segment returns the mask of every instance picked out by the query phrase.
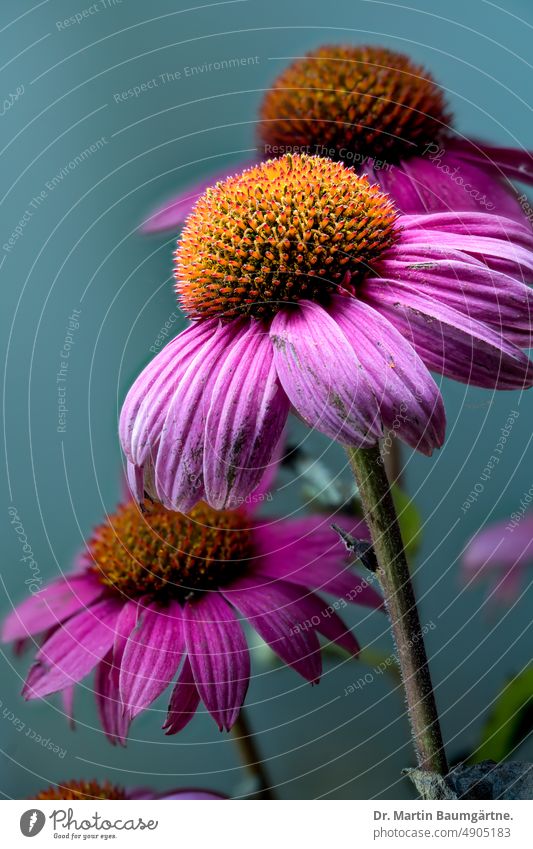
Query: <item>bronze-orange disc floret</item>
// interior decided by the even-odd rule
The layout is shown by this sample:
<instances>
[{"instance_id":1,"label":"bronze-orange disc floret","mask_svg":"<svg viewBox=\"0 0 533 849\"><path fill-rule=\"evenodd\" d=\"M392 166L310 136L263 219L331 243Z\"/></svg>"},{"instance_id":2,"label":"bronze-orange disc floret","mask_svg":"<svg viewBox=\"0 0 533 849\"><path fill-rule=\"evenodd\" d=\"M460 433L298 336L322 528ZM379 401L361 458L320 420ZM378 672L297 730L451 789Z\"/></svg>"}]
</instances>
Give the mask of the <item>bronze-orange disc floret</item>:
<instances>
[{"instance_id":1,"label":"bronze-orange disc floret","mask_svg":"<svg viewBox=\"0 0 533 849\"><path fill-rule=\"evenodd\" d=\"M313 153L328 150L328 157L344 159L350 150L391 162L420 153L421 147L433 142L446 133L451 121L444 94L428 71L403 54L377 46L326 45L296 59L277 78L264 97L260 111L259 137L266 153L275 153L274 148L304 150Z\"/></svg>"},{"instance_id":2,"label":"bronze-orange disc floret","mask_svg":"<svg viewBox=\"0 0 533 849\"><path fill-rule=\"evenodd\" d=\"M216 589L220 585L231 581L240 574L253 554L250 522L244 510L217 511L200 502L187 514L170 511L160 504L151 504L144 513L133 500L120 506L93 534L88 544L88 549L92 562L90 568L103 584L128 597L153 596L158 598L183 600L193 593Z\"/></svg>"},{"instance_id":3,"label":"bronze-orange disc floret","mask_svg":"<svg viewBox=\"0 0 533 849\"><path fill-rule=\"evenodd\" d=\"M305 299L326 303L332 294L354 285L398 235L395 225L397 213L390 199L377 188L341 163L315 156L289 154L253 167L210 188L196 203L180 238L175 256L176 289L182 308L193 318L219 315L226 318L243 315L267 319L285 305Z\"/></svg>"}]
</instances>

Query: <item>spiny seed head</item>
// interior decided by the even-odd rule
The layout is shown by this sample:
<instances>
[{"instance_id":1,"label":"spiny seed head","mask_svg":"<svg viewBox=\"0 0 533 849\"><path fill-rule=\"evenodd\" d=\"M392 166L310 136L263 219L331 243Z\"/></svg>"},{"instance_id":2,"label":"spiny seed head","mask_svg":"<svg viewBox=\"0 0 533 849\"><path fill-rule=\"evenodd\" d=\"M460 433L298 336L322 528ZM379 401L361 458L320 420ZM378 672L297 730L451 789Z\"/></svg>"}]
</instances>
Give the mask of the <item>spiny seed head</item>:
<instances>
[{"instance_id":1,"label":"spiny seed head","mask_svg":"<svg viewBox=\"0 0 533 849\"><path fill-rule=\"evenodd\" d=\"M93 780L86 781L82 780L71 780L60 784L51 786L40 792L34 798L40 800L75 800L86 799L119 800L127 798L124 790L108 781L100 782Z\"/></svg>"},{"instance_id":2,"label":"spiny seed head","mask_svg":"<svg viewBox=\"0 0 533 849\"><path fill-rule=\"evenodd\" d=\"M325 303L334 292L347 287L353 292L353 286L397 236L395 225L397 213L389 198L341 163L315 156L289 155L265 162L208 189L195 205L180 238L175 256L176 289L182 308L192 317L249 315L269 318L285 304L305 299Z\"/></svg>"},{"instance_id":3,"label":"spiny seed head","mask_svg":"<svg viewBox=\"0 0 533 849\"><path fill-rule=\"evenodd\" d=\"M152 504L147 512L142 512L136 502L130 501L117 509L104 524L97 528L87 546L93 562L90 568L102 583L131 598L146 594L159 598L183 600L195 592L211 589L230 581L241 573L252 554L252 541L249 521L243 511L217 511L200 502L188 515L171 511L159 504Z\"/></svg>"},{"instance_id":4,"label":"spiny seed head","mask_svg":"<svg viewBox=\"0 0 533 849\"><path fill-rule=\"evenodd\" d=\"M259 136L267 151L273 146L289 146L290 150L311 148L312 153L324 148L336 151L327 155L344 159L349 150L394 162L420 152L419 145L434 142L445 132L451 121L442 90L423 67L412 62L406 55L375 46L347 46L335 45L321 47L296 60L280 74L264 97L260 112Z\"/></svg>"}]
</instances>

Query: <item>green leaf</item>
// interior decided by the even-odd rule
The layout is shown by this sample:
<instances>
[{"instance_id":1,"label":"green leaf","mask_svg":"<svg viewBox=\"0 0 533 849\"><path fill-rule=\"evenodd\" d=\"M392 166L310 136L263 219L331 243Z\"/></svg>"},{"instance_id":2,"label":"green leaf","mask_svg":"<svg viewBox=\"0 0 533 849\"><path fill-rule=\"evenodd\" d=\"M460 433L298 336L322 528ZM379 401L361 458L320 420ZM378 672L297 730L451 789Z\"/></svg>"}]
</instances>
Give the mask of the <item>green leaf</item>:
<instances>
[{"instance_id":1,"label":"green leaf","mask_svg":"<svg viewBox=\"0 0 533 849\"><path fill-rule=\"evenodd\" d=\"M422 539L421 535L422 527L422 522L421 515L414 501L402 490L396 485L392 485L391 490L407 555L411 557L417 553L420 547Z\"/></svg>"},{"instance_id":2,"label":"green leaf","mask_svg":"<svg viewBox=\"0 0 533 849\"><path fill-rule=\"evenodd\" d=\"M513 678L504 688L498 697L495 704L483 729L480 744L469 760L470 763L477 763L484 760L502 761L511 754L533 729L533 666L530 666Z\"/></svg>"}]
</instances>

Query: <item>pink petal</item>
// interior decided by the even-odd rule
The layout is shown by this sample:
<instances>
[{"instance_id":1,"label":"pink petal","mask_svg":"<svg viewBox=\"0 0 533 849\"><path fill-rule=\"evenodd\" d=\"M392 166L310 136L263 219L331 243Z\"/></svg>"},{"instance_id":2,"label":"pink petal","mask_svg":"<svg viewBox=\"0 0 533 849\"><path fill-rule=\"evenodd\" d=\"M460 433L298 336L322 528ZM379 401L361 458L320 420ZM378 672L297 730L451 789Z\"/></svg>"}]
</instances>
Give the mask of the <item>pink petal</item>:
<instances>
[{"instance_id":1,"label":"pink petal","mask_svg":"<svg viewBox=\"0 0 533 849\"><path fill-rule=\"evenodd\" d=\"M353 603L376 609L383 608L383 599L367 580L358 575L347 562L347 554L330 524L334 522L357 539L369 539L369 533L365 524L340 515L329 517L308 517L302 520L285 521L286 528L282 531L272 530L271 526L254 529L254 541L259 556L256 567L257 574L275 580L282 580L310 590L319 590L338 597L347 603Z\"/></svg>"},{"instance_id":2,"label":"pink petal","mask_svg":"<svg viewBox=\"0 0 533 849\"><path fill-rule=\"evenodd\" d=\"M381 313L406 337L428 367L461 382L488 388L509 389L522 389L533 384L533 367L525 355L515 346L487 325L468 317L442 302L428 297L406 286L401 286L397 281L367 278L364 283L363 296L365 301Z\"/></svg>"},{"instance_id":3,"label":"pink petal","mask_svg":"<svg viewBox=\"0 0 533 849\"><path fill-rule=\"evenodd\" d=\"M307 680L313 683L319 680L322 670L322 666L319 641L313 628L301 629L307 619L305 606L301 603L302 591L285 582L270 583L256 578L244 578L235 582L230 589L222 590L223 595L249 621L252 626L278 656Z\"/></svg>"},{"instance_id":4,"label":"pink petal","mask_svg":"<svg viewBox=\"0 0 533 849\"><path fill-rule=\"evenodd\" d=\"M153 212L140 228L146 233L150 233L179 228L188 216L197 200L208 188L242 170L255 164L255 161L243 161L242 163L227 167L213 173L211 177L200 179L175 196Z\"/></svg>"},{"instance_id":5,"label":"pink petal","mask_svg":"<svg viewBox=\"0 0 533 849\"><path fill-rule=\"evenodd\" d=\"M386 259L379 264L379 273L385 278L396 281L444 303L472 318L486 323L520 347L530 347L533 343L533 293L531 289L508 275L492 270L465 254L458 253L455 257L444 259L440 256L429 257L427 250L416 257L411 251L406 256L400 248L395 259Z\"/></svg>"},{"instance_id":6,"label":"pink petal","mask_svg":"<svg viewBox=\"0 0 533 849\"><path fill-rule=\"evenodd\" d=\"M395 166L389 171L383 170L380 181L383 187L393 198L399 209L405 213L431 213L438 210L472 212L503 215L516 220L524 220L524 215L517 201L516 195L498 176L491 174L469 162L456 153L448 152L441 159L419 156L412 157Z\"/></svg>"},{"instance_id":7,"label":"pink petal","mask_svg":"<svg viewBox=\"0 0 533 849\"><path fill-rule=\"evenodd\" d=\"M235 341L213 388L211 404L206 424L206 446L204 454L204 484L208 503L217 509L238 506L258 486L279 442L289 411L289 401L279 382L273 360L274 356L270 339L261 324L252 321L245 332Z\"/></svg>"},{"instance_id":8,"label":"pink petal","mask_svg":"<svg viewBox=\"0 0 533 849\"><path fill-rule=\"evenodd\" d=\"M522 221L516 221L504 216L492 214L465 212L459 212L455 210L431 214L402 216L401 221L402 233L409 234L415 241L419 239L421 230L427 230L470 237L479 237L500 240L529 249L533 248L533 233L530 227Z\"/></svg>"},{"instance_id":9,"label":"pink petal","mask_svg":"<svg viewBox=\"0 0 533 849\"><path fill-rule=\"evenodd\" d=\"M320 623L315 625L316 629L330 641L338 645L353 656L357 656L360 650L359 644L349 629L342 620L336 613L332 606L324 604L324 601L313 593L310 593L302 599L302 608L306 617L304 621L310 621L314 624L318 619Z\"/></svg>"},{"instance_id":10,"label":"pink petal","mask_svg":"<svg viewBox=\"0 0 533 849\"><path fill-rule=\"evenodd\" d=\"M187 790L175 791L174 793L161 795L157 797L160 800L209 800L226 800L226 797L223 796L216 793L199 789L197 790L189 789Z\"/></svg>"},{"instance_id":11,"label":"pink petal","mask_svg":"<svg viewBox=\"0 0 533 849\"><path fill-rule=\"evenodd\" d=\"M239 713L247 691L250 673L250 660L246 640L240 624L231 609L217 592L203 596L199 602L187 602L183 612L184 630L187 650L197 688L203 701L220 729L230 730Z\"/></svg>"},{"instance_id":12,"label":"pink petal","mask_svg":"<svg viewBox=\"0 0 533 849\"><path fill-rule=\"evenodd\" d=\"M453 149L458 157L471 161L482 168L486 168L492 171L499 171L509 178L528 183L533 183L533 152L517 148L501 147L494 146L475 140L466 141L458 140L453 142Z\"/></svg>"},{"instance_id":13,"label":"pink petal","mask_svg":"<svg viewBox=\"0 0 533 849\"><path fill-rule=\"evenodd\" d=\"M443 401L439 390L429 371L413 348L388 320L384 318L374 309L360 300L338 296L333 299L332 307L335 320L355 350L371 388L376 395L383 423L412 447L428 455L444 443L446 420Z\"/></svg>"},{"instance_id":14,"label":"pink petal","mask_svg":"<svg viewBox=\"0 0 533 849\"><path fill-rule=\"evenodd\" d=\"M122 407L119 424L119 435L123 450L130 462L140 467L150 457L155 455L171 399L178 388L185 372L195 355L207 345L218 327L218 320L208 320L191 325L165 346L143 370L130 389Z\"/></svg>"},{"instance_id":15,"label":"pink petal","mask_svg":"<svg viewBox=\"0 0 533 849\"><path fill-rule=\"evenodd\" d=\"M224 368L233 346L247 331L248 323L240 320L236 320L223 324L219 324L206 345L202 347L181 376L168 407L164 425L158 446L154 481L157 497L167 508L186 512L204 497L203 464L204 459L206 422L210 407L213 390L219 374Z\"/></svg>"},{"instance_id":16,"label":"pink petal","mask_svg":"<svg viewBox=\"0 0 533 849\"><path fill-rule=\"evenodd\" d=\"M36 594L29 597L17 607L7 616L2 629L2 641L7 642L39 633L59 624L73 614L89 605L103 593L104 587L95 576L85 574L61 578L45 586Z\"/></svg>"},{"instance_id":17,"label":"pink petal","mask_svg":"<svg viewBox=\"0 0 533 849\"><path fill-rule=\"evenodd\" d=\"M186 656L177 682L172 692L167 715L163 729L166 729L166 735L172 735L178 733L188 724L195 714L200 702L200 696L197 689L189 660Z\"/></svg>"},{"instance_id":18,"label":"pink petal","mask_svg":"<svg viewBox=\"0 0 533 849\"><path fill-rule=\"evenodd\" d=\"M284 428L268 464L265 472L264 472L258 485L253 491L250 499L242 506L246 510L247 503L251 504L251 512L254 512L256 505L266 500L271 492L283 458L286 444L286 433Z\"/></svg>"},{"instance_id":19,"label":"pink petal","mask_svg":"<svg viewBox=\"0 0 533 849\"><path fill-rule=\"evenodd\" d=\"M107 653L112 646L115 635L115 626L122 607L122 602L114 598L106 598L74 616L58 628L39 650L23 690L23 695L28 699L41 698L76 683L86 676Z\"/></svg>"},{"instance_id":20,"label":"pink petal","mask_svg":"<svg viewBox=\"0 0 533 849\"><path fill-rule=\"evenodd\" d=\"M144 608L136 627L129 635L122 659L120 673L120 693L127 713L133 718L150 705L166 688L175 675L184 647L180 607L177 602L171 602L164 607L154 604Z\"/></svg>"},{"instance_id":21,"label":"pink petal","mask_svg":"<svg viewBox=\"0 0 533 849\"><path fill-rule=\"evenodd\" d=\"M62 698L63 710L71 729L75 729L74 712L73 710L75 686L66 687L62 692Z\"/></svg>"},{"instance_id":22,"label":"pink petal","mask_svg":"<svg viewBox=\"0 0 533 849\"><path fill-rule=\"evenodd\" d=\"M464 566L470 571L501 567L508 568L520 565L526 566L533 563L533 515L527 515L522 518L515 527L509 520L491 525L484 529L471 540L465 551L463 562Z\"/></svg>"},{"instance_id":23,"label":"pink petal","mask_svg":"<svg viewBox=\"0 0 533 849\"><path fill-rule=\"evenodd\" d=\"M113 745L117 743L124 745L127 737L131 720L129 714L125 711L120 695L119 682L122 659L127 640L138 619L140 608L136 602L126 602L118 618L116 625L116 633L113 648L100 663L96 670L94 687L98 712L102 726L108 738Z\"/></svg>"},{"instance_id":24,"label":"pink petal","mask_svg":"<svg viewBox=\"0 0 533 849\"><path fill-rule=\"evenodd\" d=\"M448 231L444 229L435 229L433 216L428 216L428 220L423 220L419 227L406 227L402 229L401 244L420 254L426 250L429 242L434 242L444 254L445 250L460 251L482 260L489 267L531 281L533 277L533 252L530 244L524 244L524 239L532 237L523 226L509 220L507 229L520 228L520 239L503 238L503 235L495 236L478 235L468 231L469 219L465 213L461 220L461 216L453 216L455 228ZM492 216L484 216L488 227L499 227L498 223L491 225ZM399 220L403 228L403 218Z\"/></svg>"},{"instance_id":25,"label":"pink petal","mask_svg":"<svg viewBox=\"0 0 533 849\"><path fill-rule=\"evenodd\" d=\"M375 444L382 432L376 400L362 373L360 364L350 344L336 323L320 305L302 300L296 308L279 311L272 322L270 333L274 347L274 362L283 387L296 411L309 426L342 443L361 447Z\"/></svg>"}]
</instances>

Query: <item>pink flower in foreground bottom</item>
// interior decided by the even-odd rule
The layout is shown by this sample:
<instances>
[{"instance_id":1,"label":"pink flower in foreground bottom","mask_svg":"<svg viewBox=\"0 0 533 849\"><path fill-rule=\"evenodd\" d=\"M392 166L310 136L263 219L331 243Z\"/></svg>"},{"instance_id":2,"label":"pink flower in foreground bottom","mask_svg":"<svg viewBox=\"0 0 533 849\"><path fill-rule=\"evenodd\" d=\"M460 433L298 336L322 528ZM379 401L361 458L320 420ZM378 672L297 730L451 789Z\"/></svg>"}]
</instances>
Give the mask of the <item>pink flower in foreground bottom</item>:
<instances>
[{"instance_id":1,"label":"pink flower in foreground bottom","mask_svg":"<svg viewBox=\"0 0 533 849\"><path fill-rule=\"evenodd\" d=\"M359 648L356 639L334 610L340 603L330 605L317 594L318 590L371 608L381 608L381 596L348 566L345 549L325 517L312 516L296 520L254 521L250 510L215 511L201 503L187 516L169 511L161 505L152 505L144 514L133 500L120 506L91 536L77 572L51 583L12 611L2 627L4 642L45 634L22 692L27 699L37 699L61 691L70 714L73 686L96 668L94 687L101 723L110 741L124 743L132 719L148 707L175 680L164 728L167 734L177 733L191 721L201 700L220 728L229 730L238 717L250 679L250 654L240 618L247 621L281 659L312 683L321 676L321 653L318 633L355 656ZM339 518L334 519L360 537L367 534L363 523Z\"/></svg>"},{"instance_id":2,"label":"pink flower in foreground bottom","mask_svg":"<svg viewBox=\"0 0 533 849\"><path fill-rule=\"evenodd\" d=\"M533 514L529 514L518 520L496 523L483 530L472 539L465 551L463 561L463 574L466 579L486 579L492 586L491 597L504 603L513 603L520 594L520 589L527 568L533 565Z\"/></svg>"},{"instance_id":3,"label":"pink flower in foreground bottom","mask_svg":"<svg viewBox=\"0 0 533 849\"><path fill-rule=\"evenodd\" d=\"M183 789L170 791L166 793L159 793L145 788L127 789L113 784L108 781L100 782L93 780L71 780L48 787L40 792L33 798L39 800L142 800L146 799L169 800L175 799L182 800L221 800L226 798L221 795L213 792L200 789Z\"/></svg>"},{"instance_id":4,"label":"pink flower in foreground bottom","mask_svg":"<svg viewBox=\"0 0 533 849\"><path fill-rule=\"evenodd\" d=\"M472 211L489 212L526 222L526 212L531 216L531 208L512 183L516 181L533 184L533 154L526 150L493 146L461 136L454 128L443 90L434 81L431 74L404 54L373 45L326 45L296 59L275 81L264 97L259 125L258 158L269 158L289 152L315 154L342 161L370 179L391 196L399 210L408 214L441 211ZM199 181L176 196L152 214L142 228L148 232L176 229L183 224L195 201L208 187L252 163L246 161Z\"/></svg>"},{"instance_id":5,"label":"pink flower in foreground bottom","mask_svg":"<svg viewBox=\"0 0 533 849\"><path fill-rule=\"evenodd\" d=\"M522 389L533 384L533 366L521 349L532 345L532 294L524 280L533 280L533 232L516 221L474 212L398 216L388 197L341 164L317 157L289 155L253 168L210 189L198 202L182 234L176 254L176 286L180 304L194 323L169 343L143 371L126 396L120 419L120 439L128 461L130 486L140 502L146 492L170 508L186 511L201 499L218 509L234 506L255 488L275 449L291 408L311 427L346 446L366 447L376 444L386 427L414 448L428 455L445 440L445 414L441 395L429 369L467 384L496 389Z\"/></svg>"}]
</instances>

